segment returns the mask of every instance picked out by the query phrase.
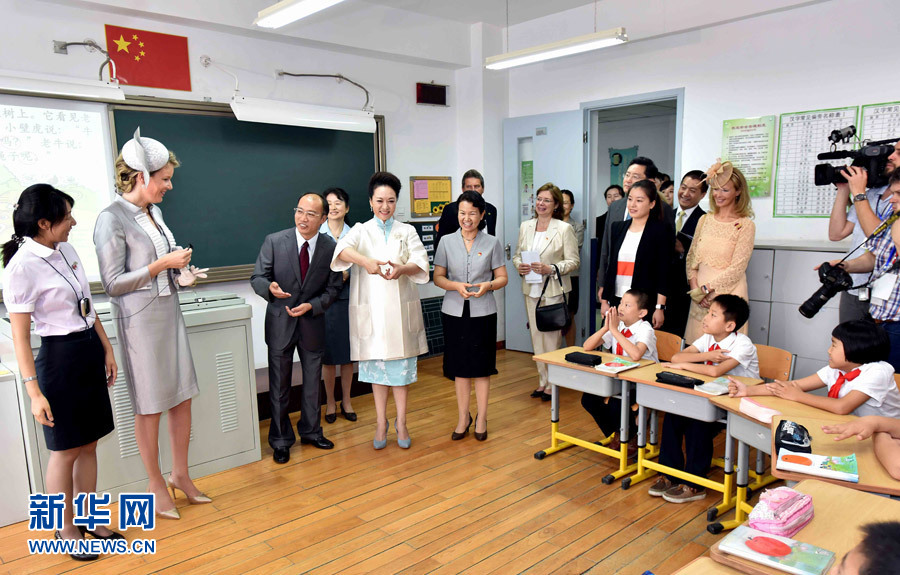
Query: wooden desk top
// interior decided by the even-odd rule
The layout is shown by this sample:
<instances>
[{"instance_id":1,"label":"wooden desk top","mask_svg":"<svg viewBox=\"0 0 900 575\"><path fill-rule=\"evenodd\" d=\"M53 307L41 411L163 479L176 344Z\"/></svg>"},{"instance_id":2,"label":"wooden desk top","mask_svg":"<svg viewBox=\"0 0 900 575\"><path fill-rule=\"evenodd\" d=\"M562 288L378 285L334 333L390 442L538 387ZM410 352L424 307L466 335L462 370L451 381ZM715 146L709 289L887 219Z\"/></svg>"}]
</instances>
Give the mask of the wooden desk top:
<instances>
[{"instance_id":1,"label":"wooden desk top","mask_svg":"<svg viewBox=\"0 0 900 575\"><path fill-rule=\"evenodd\" d=\"M634 382L677 391L710 399L717 397L693 389L660 383L656 381L657 374L663 371L666 371L699 379L705 382L712 381L715 377L703 375L688 371L669 368L663 366L655 363L644 367L637 368L619 373L617 376L621 379ZM745 377L735 377L747 385L756 385L762 383L762 379L749 378Z\"/></svg>"},{"instance_id":2,"label":"wooden desk top","mask_svg":"<svg viewBox=\"0 0 900 575\"><path fill-rule=\"evenodd\" d=\"M845 553L857 545L863 537L858 527L872 522L896 520L900 517L900 503L886 498L816 480L802 480L795 486L795 490L811 495L813 499L814 517L811 522L792 538L836 552L835 563L839 562ZM718 542L710 550L710 555L715 561L753 575L781 575L783 571L778 571L720 551Z\"/></svg>"},{"instance_id":3,"label":"wooden desk top","mask_svg":"<svg viewBox=\"0 0 900 575\"><path fill-rule=\"evenodd\" d=\"M829 412L797 402L772 396L754 396L749 398L766 407L775 409L787 418L804 417L811 417L832 420L836 422L848 421L856 417L851 415L840 415ZM732 398L724 395L714 397L710 400L717 406L727 411L748 419L755 419L739 410L741 398Z\"/></svg>"},{"instance_id":4,"label":"wooden desk top","mask_svg":"<svg viewBox=\"0 0 900 575\"><path fill-rule=\"evenodd\" d=\"M856 453L859 473L859 483L854 483L817 477L816 480L835 484L849 489L894 495L900 495L900 482L890 476L875 456L872 438L860 441L853 437L839 442L834 440L834 436L826 434L821 429L823 425L834 424L834 420L806 417L774 416L772 423L773 449L774 454L774 431L781 419L789 419L807 428L812 438L812 450L814 454L832 456L844 456ZM774 463L771 472L777 478L796 481L810 480L809 475L775 469ZM893 518L900 520L900 507Z\"/></svg>"},{"instance_id":5,"label":"wooden desk top","mask_svg":"<svg viewBox=\"0 0 900 575\"><path fill-rule=\"evenodd\" d=\"M619 357L611 353L595 351L585 351L583 347L577 346L573 346L533 356L533 361L556 365L600 375L604 375L621 378L623 374L629 372L622 372L612 375L599 371L593 367L569 362L565 360L565 355L572 352L581 352L602 357L604 361L609 361ZM642 366L646 366L653 365L652 360L642 359L638 363ZM641 368L635 368L628 371L634 371Z\"/></svg>"},{"instance_id":6,"label":"wooden desk top","mask_svg":"<svg viewBox=\"0 0 900 575\"><path fill-rule=\"evenodd\" d=\"M674 575L737 575L741 572L725 565L718 563L709 557L700 557L674 573Z\"/></svg>"}]
</instances>

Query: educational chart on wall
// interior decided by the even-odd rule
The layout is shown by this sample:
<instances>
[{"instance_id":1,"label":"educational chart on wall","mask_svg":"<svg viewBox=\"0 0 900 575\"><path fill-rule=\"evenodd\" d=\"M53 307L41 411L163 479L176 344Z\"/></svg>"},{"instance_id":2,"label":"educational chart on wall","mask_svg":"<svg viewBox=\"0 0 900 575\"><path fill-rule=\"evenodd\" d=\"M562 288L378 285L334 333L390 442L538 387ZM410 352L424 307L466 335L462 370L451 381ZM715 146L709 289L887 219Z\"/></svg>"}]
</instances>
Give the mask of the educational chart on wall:
<instances>
[{"instance_id":1,"label":"educational chart on wall","mask_svg":"<svg viewBox=\"0 0 900 575\"><path fill-rule=\"evenodd\" d=\"M445 205L453 201L452 194L452 185L450 177L421 176L411 176L410 181L410 203L412 207L412 217L431 217L440 216Z\"/></svg>"},{"instance_id":2,"label":"educational chart on wall","mask_svg":"<svg viewBox=\"0 0 900 575\"><path fill-rule=\"evenodd\" d=\"M408 222L415 228L418 235L423 244L428 255L429 267L431 275L433 276L434 266L434 258L436 250L436 246L435 221L423 222Z\"/></svg>"},{"instance_id":3,"label":"educational chart on wall","mask_svg":"<svg viewBox=\"0 0 900 575\"><path fill-rule=\"evenodd\" d=\"M772 169L774 154L775 126L775 115L761 117L726 120L723 123L723 133L721 158L730 162L741 170L747 179L751 197L766 197L771 195Z\"/></svg>"},{"instance_id":4,"label":"educational chart on wall","mask_svg":"<svg viewBox=\"0 0 900 575\"><path fill-rule=\"evenodd\" d=\"M520 172L520 180L521 184L520 203L521 214L522 218L526 218L531 217L532 213L534 200L533 165L533 161L521 161Z\"/></svg>"},{"instance_id":5,"label":"educational chart on wall","mask_svg":"<svg viewBox=\"0 0 900 575\"><path fill-rule=\"evenodd\" d=\"M865 105L862 108L862 118L859 136L869 140L882 140L892 138L900 138L900 102Z\"/></svg>"},{"instance_id":6,"label":"educational chart on wall","mask_svg":"<svg viewBox=\"0 0 900 575\"><path fill-rule=\"evenodd\" d=\"M823 162L817 159L817 155L830 149L828 137L833 130L856 124L859 110L858 106L782 114L780 119L775 188L774 217L828 217L834 201L836 190L833 186L815 186L814 181L814 165ZM841 144L836 147L842 150L851 149L851 144ZM846 164L846 160L834 160L833 165Z\"/></svg>"},{"instance_id":7,"label":"educational chart on wall","mask_svg":"<svg viewBox=\"0 0 900 575\"><path fill-rule=\"evenodd\" d=\"M0 95L0 242L8 240L12 233L12 212L19 195L28 186L39 183L47 183L67 193L74 199L73 216L78 224L72 229L69 238L82 260L88 278L92 281L99 281L99 270L94 251L92 233L97 214L109 204L113 196L112 156L109 144L109 132L105 105L101 104L53 99Z\"/></svg>"}]
</instances>

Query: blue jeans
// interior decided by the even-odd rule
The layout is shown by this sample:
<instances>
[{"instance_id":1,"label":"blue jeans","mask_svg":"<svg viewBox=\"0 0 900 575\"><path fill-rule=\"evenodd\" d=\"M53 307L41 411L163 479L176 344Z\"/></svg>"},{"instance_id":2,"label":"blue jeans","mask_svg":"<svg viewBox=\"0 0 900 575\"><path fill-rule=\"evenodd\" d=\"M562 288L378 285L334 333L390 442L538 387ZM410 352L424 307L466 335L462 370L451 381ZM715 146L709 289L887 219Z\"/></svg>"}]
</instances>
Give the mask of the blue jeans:
<instances>
[{"instance_id":1,"label":"blue jeans","mask_svg":"<svg viewBox=\"0 0 900 575\"><path fill-rule=\"evenodd\" d=\"M900 373L900 322L896 321L889 322L884 322L881 326L888 334L890 342L890 353L887 361L894 367L895 372Z\"/></svg>"}]
</instances>

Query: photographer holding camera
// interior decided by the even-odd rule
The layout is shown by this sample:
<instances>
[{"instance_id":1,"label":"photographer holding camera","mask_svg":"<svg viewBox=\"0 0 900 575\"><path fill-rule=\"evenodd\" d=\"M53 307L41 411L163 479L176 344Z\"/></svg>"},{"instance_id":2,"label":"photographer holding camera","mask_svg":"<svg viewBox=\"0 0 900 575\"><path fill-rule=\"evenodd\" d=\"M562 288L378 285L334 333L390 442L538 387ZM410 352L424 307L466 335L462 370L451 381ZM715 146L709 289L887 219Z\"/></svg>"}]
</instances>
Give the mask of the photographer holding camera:
<instances>
[{"instance_id":1,"label":"photographer holding camera","mask_svg":"<svg viewBox=\"0 0 900 575\"><path fill-rule=\"evenodd\" d=\"M846 182L836 184L838 190L829 221L829 240L840 241L851 235L854 248L847 256L858 255L865 248L856 248L892 213L891 194L889 185L870 187L867 191L868 173L865 168L849 164L840 172ZM868 298L860 299L859 290L853 289L841 293L839 315L841 323L865 317L869 310ZM894 151L887 158L883 172L883 176L888 176L900 166L900 141L894 145ZM867 280L867 274L850 274L854 285L860 285Z\"/></svg>"},{"instance_id":2,"label":"photographer holding camera","mask_svg":"<svg viewBox=\"0 0 900 575\"><path fill-rule=\"evenodd\" d=\"M866 243L866 251L861 256L841 263L839 259L828 263L832 266L837 266L852 274L866 274L873 271L872 278L869 284L870 298L868 310L875 322L883 327L888 334L891 344L891 349L888 361L896 370L900 372L900 282L898 278L900 267L898 256L900 249L900 219L895 219L884 232L876 235ZM900 170L894 169L888 180L888 200L893 216L900 216ZM890 157L895 158L892 163L896 164L898 154L896 150ZM860 217L868 205L860 209Z\"/></svg>"}]
</instances>

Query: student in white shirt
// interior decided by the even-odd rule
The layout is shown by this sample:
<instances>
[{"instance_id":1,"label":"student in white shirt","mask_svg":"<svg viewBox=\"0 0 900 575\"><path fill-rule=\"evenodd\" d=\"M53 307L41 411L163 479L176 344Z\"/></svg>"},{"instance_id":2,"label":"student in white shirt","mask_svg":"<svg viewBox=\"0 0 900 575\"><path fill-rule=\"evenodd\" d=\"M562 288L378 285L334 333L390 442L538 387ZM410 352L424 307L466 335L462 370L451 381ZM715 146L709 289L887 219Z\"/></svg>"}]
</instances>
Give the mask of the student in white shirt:
<instances>
[{"instance_id":1,"label":"student in white shirt","mask_svg":"<svg viewBox=\"0 0 900 575\"><path fill-rule=\"evenodd\" d=\"M730 294L723 294L715 298L702 322L703 335L684 350L673 355L672 362L664 365L671 368L687 370L704 375L718 377L726 374L756 378L760 376L756 347L747 336L737 332L749 319L749 305L743 298ZM713 452L713 440L719 429L716 423L704 422L673 414L666 413L661 438L659 463L704 478L710 470ZM682 503L706 498L705 489L692 483L677 484L678 478L662 475L649 490L650 496L662 496L667 502ZM682 451L682 441L687 447Z\"/></svg>"},{"instance_id":2,"label":"student in white shirt","mask_svg":"<svg viewBox=\"0 0 900 575\"><path fill-rule=\"evenodd\" d=\"M648 359L657 362L656 336L653 327L645 318L650 317L652 308L650 294L636 289L631 289L624 293L618 306L609 309L603 327L584 342L584 350L593 350L603 345L613 353L633 360ZM581 404L593 417L605 436L609 437L620 429L621 400L614 398L606 398L591 394L583 393ZM637 451L636 434L637 428L633 418L629 418L629 456ZM615 437L608 447L615 450L619 449L619 437ZM616 326L615 330L608 327Z\"/></svg>"},{"instance_id":3,"label":"student in white shirt","mask_svg":"<svg viewBox=\"0 0 900 575\"><path fill-rule=\"evenodd\" d=\"M737 397L760 395L773 395L798 402L840 415L852 414L858 416L877 415L895 418L900 417L900 393L893 377L894 373L893 367L885 361L888 357L890 348L889 338L883 329L870 320L854 320L839 324L832 332L832 343L828 350L829 363L815 374L793 381L776 381L767 385L747 387L736 381L729 383L730 396ZM828 387L827 397L806 393L822 387Z\"/></svg>"}]
</instances>

